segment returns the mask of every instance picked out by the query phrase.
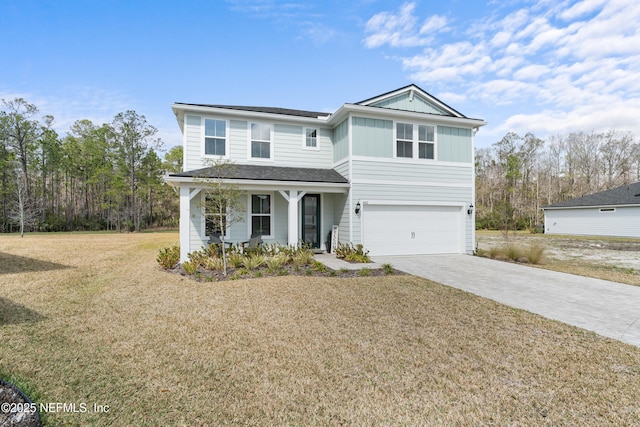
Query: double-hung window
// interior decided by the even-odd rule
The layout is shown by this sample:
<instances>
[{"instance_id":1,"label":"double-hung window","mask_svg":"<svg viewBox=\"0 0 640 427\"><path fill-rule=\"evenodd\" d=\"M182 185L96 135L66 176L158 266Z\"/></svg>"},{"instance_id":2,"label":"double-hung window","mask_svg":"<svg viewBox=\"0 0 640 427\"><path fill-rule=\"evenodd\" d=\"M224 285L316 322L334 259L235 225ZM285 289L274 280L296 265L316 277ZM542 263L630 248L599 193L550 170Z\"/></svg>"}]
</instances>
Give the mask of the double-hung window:
<instances>
[{"instance_id":1,"label":"double-hung window","mask_svg":"<svg viewBox=\"0 0 640 427\"><path fill-rule=\"evenodd\" d=\"M396 157L413 158L413 125L404 123L396 123Z\"/></svg>"},{"instance_id":2,"label":"double-hung window","mask_svg":"<svg viewBox=\"0 0 640 427\"><path fill-rule=\"evenodd\" d=\"M251 236L259 235L262 236L267 236L271 234L271 211L272 213L271 204L271 196L268 194L251 194Z\"/></svg>"},{"instance_id":3,"label":"double-hung window","mask_svg":"<svg viewBox=\"0 0 640 427\"><path fill-rule=\"evenodd\" d=\"M318 146L318 139L317 141L318 133L318 129L316 128L306 128L305 133L305 147L308 148L317 148Z\"/></svg>"},{"instance_id":4,"label":"double-hung window","mask_svg":"<svg viewBox=\"0 0 640 427\"><path fill-rule=\"evenodd\" d=\"M226 156L226 120L205 119L204 134L204 154L212 156Z\"/></svg>"},{"instance_id":5,"label":"double-hung window","mask_svg":"<svg viewBox=\"0 0 640 427\"><path fill-rule=\"evenodd\" d=\"M418 157L421 159L434 159L435 135L435 131L434 126L430 125L418 125Z\"/></svg>"},{"instance_id":6,"label":"double-hung window","mask_svg":"<svg viewBox=\"0 0 640 427\"><path fill-rule=\"evenodd\" d=\"M250 123L250 142L251 158L260 159L271 159L272 133L272 126L267 124L255 123Z\"/></svg>"}]
</instances>

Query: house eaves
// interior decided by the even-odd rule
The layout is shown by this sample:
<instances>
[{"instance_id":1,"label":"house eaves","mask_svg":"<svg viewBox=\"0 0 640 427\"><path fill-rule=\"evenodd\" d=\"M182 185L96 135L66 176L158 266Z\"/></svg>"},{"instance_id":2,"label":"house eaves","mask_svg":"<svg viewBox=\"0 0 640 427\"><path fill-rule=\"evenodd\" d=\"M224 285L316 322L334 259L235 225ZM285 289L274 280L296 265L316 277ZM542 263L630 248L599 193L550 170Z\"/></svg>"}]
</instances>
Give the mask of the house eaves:
<instances>
[{"instance_id":1,"label":"house eaves","mask_svg":"<svg viewBox=\"0 0 640 427\"><path fill-rule=\"evenodd\" d=\"M246 119L251 119L267 121L280 122L322 125L326 126L330 113L313 112L302 110L298 110L270 107L256 107L230 106L202 104L177 103L172 104L172 109L183 132L184 120L184 116L186 112L214 115L221 115Z\"/></svg>"},{"instance_id":2,"label":"house eaves","mask_svg":"<svg viewBox=\"0 0 640 427\"><path fill-rule=\"evenodd\" d=\"M204 180L217 178L225 180L244 181L242 180L260 181L308 183L336 184L344 186L349 186L349 181L333 169L304 168L300 167L288 167L257 165L235 164L231 164L229 168L221 168L217 170L213 167L209 167L185 172L170 174L167 179L172 181L199 180Z\"/></svg>"},{"instance_id":3,"label":"house eaves","mask_svg":"<svg viewBox=\"0 0 640 427\"><path fill-rule=\"evenodd\" d=\"M458 117L435 114L392 109L382 107L366 106L355 104L345 104L332 115L328 118L328 123L335 126L347 118L350 113L372 115L384 119L417 120L415 121L427 120L430 122L447 126L459 126L476 129L488 124L485 120L462 117Z\"/></svg>"},{"instance_id":4,"label":"house eaves","mask_svg":"<svg viewBox=\"0 0 640 427\"><path fill-rule=\"evenodd\" d=\"M640 182L625 185L612 189L568 200L542 207L543 210L579 208L636 206L640 206Z\"/></svg>"}]
</instances>

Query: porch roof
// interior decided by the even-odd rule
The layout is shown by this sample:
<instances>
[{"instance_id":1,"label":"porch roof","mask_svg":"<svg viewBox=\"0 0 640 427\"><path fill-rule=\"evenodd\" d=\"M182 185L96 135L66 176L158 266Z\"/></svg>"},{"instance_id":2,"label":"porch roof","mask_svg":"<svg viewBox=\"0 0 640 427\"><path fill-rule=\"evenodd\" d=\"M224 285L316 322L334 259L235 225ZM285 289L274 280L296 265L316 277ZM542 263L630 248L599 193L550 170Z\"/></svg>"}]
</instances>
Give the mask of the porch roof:
<instances>
[{"instance_id":1,"label":"porch roof","mask_svg":"<svg viewBox=\"0 0 640 427\"><path fill-rule=\"evenodd\" d=\"M262 165L247 165L235 164L229 168L222 168L208 167L169 175L169 178L198 178L202 179L211 178L216 178L234 180L267 181L290 182L322 183L337 184L348 184L348 180L333 169L325 169L294 167L286 167Z\"/></svg>"}]
</instances>

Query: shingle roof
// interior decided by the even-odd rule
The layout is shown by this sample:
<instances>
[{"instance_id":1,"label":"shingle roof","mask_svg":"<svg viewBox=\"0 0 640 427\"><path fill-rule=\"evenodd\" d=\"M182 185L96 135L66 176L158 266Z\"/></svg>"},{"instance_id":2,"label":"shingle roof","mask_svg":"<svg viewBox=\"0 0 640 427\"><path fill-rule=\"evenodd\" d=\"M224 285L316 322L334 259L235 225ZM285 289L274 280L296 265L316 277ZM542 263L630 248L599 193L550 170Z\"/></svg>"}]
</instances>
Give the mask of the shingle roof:
<instances>
[{"instance_id":1,"label":"shingle roof","mask_svg":"<svg viewBox=\"0 0 640 427\"><path fill-rule=\"evenodd\" d=\"M543 209L552 208L575 207L605 206L626 205L640 205L640 182L637 182L612 189L581 197L553 204L543 207Z\"/></svg>"},{"instance_id":2,"label":"shingle roof","mask_svg":"<svg viewBox=\"0 0 640 427\"><path fill-rule=\"evenodd\" d=\"M331 113L323 112L318 112L292 109L272 107L246 106L227 105L207 104L197 104L176 102L175 104L182 105L227 109L245 111L275 114L312 118L325 117L331 115Z\"/></svg>"},{"instance_id":3,"label":"shingle roof","mask_svg":"<svg viewBox=\"0 0 640 427\"><path fill-rule=\"evenodd\" d=\"M278 181L310 182L325 183L342 183L346 184L349 182L345 178L333 169L322 169L291 167L281 167L258 165L234 165L228 169L222 168L219 178L226 179L253 180ZM168 175L172 177L203 178L210 178L217 177L213 167L210 167Z\"/></svg>"}]
</instances>

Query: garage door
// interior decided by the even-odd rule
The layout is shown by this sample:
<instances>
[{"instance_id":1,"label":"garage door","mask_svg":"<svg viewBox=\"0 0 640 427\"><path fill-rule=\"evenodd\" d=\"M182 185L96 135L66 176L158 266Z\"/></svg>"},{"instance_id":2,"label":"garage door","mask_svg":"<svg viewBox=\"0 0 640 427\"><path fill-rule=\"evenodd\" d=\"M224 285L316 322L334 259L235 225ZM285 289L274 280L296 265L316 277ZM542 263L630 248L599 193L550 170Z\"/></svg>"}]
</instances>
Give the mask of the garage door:
<instances>
[{"instance_id":1,"label":"garage door","mask_svg":"<svg viewBox=\"0 0 640 427\"><path fill-rule=\"evenodd\" d=\"M462 253L462 208L457 206L368 205L362 210L363 230L363 245L369 250L371 255L398 255L421 254L456 253Z\"/></svg>"}]
</instances>

